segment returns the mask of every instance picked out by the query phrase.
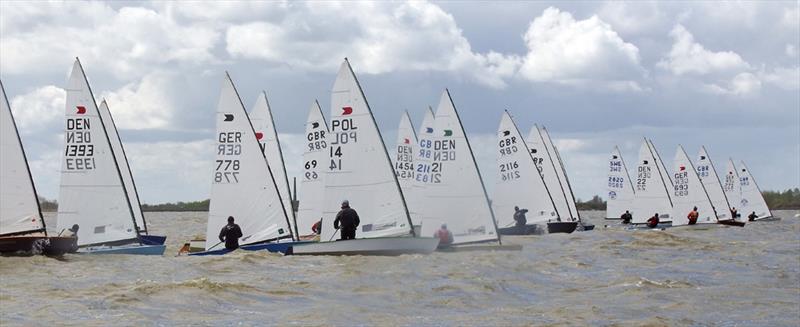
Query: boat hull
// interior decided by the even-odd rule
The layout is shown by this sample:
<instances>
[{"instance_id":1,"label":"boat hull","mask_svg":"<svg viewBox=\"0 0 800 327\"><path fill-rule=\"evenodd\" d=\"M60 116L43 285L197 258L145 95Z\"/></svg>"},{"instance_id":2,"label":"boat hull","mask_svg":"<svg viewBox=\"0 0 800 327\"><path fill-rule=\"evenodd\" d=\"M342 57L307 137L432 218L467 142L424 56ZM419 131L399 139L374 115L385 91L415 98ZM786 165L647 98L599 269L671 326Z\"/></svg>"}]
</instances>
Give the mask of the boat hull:
<instances>
[{"instance_id":1,"label":"boat hull","mask_svg":"<svg viewBox=\"0 0 800 327\"><path fill-rule=\"evenodd\" d=\"M118 254L141 255L161 255L165 252L166 246L164 245L145 245L136 244L134 245L89 247L79 249L77 253L82 254Z\"/></svg>"},{"instance_id":2,"label":"boat hull","mask_svg":"<svg viewBox=\"0 0 800 327\"><path fill-rule=\"evenodd\" d=\"M439 243L439 239L430 237L386 237L384 238L376 238L334 241L303 244L289 247L285 254L290 255L369 255L390 256L406 254L428 254L435 251Z\"/></svg>"},{"instance_id":3,"label":"boat hull","mask_svg":"<svg viewBox=\"0 0 800 327\"><path fill-rule=\"evenodd\" d=\"M730 219L726 220L721 220L717 221L718 224L731 226L744 227L746 223L745 222L737 221L733 219Z\"/></svg>"},{"instance_id":4,"label":"boat hull","mask_svg":"<svg viewBox=\"0 0 800 327\"><path fill-rule=\"evenodd\" d=\"M589 231L594 230L595 226L594 224L586 224L582 223L578 226L581 227L577 229L580 231Z\"/></svg>"},{"instance_id":5,"label":"boat hull","mask_svg":"<svg viewBox=\"0 0 800 327\"><path fill-rule=\"evenodd\" d=\"M267 243L260 244L239 246L241 247L239 249L247 251L260 251L264 250L275 253L285 253L288 251L289 247L311 243L316 243L316 241L300 241L296 242ZM189 256L198 256L219 255L223 255L234 251L236 250L230 250L223 248L223 249L190 253Z\"/></svg>"},{"instance_id":6,"label":"boat hull","mask_svg":"<svg viewBox=\"0 0 800 327\"><path fill-rule=\"evenodd\" d=\"M538 230L537 225L526 225L521 227L515 226L497 229L500 235L526 235L539 234Z\"/></svg>"},{"instance_id":7,"label":"boat hull","mask_svg":"<svg viewBox=\"0 0 800 327\"><path fill-rule=\"evenodd\" d=\"M139 238L142 243L148 245L164 245L166 240L166 236L150 235L140 235Z\"/></svg>"},{"instance_id":8,"label":"boat hull","mask_svg":"<svg viewBox=\"0 0 800 327\"><path fill-rule=\"evenodd\" d=\"M11 236L9 237L0 237L0 252L4 255L20 255L25 256L42 254L54 256L58 256L67 253L73 253L78 249L77 244L77 238L73 237L57 237L35 236Z\"/></svg>"},{"instance_id":9,"label":"boat hull","mask_svg":"<svg viewBox=\"0 0 800 327\"><path fill-rule=\"evenodd\" d=\"M552 234L555 233L570 233L574 232L577 227L578 223L577 221L573 222L548 222L547 225L548 233Z\"/></svg>"},{"instance_id":10,"label":"boat hull","mask_svg":"<svg viewBox=\"0 0 800 327\"><path fill-rule=\"evenodd\" d=\"M458 245L439 247L438 246L437 251L442 252L461 252L484 251L521 251L524 246L517 244L484 244L482 245Z\"/></svg>"}]
</instances>

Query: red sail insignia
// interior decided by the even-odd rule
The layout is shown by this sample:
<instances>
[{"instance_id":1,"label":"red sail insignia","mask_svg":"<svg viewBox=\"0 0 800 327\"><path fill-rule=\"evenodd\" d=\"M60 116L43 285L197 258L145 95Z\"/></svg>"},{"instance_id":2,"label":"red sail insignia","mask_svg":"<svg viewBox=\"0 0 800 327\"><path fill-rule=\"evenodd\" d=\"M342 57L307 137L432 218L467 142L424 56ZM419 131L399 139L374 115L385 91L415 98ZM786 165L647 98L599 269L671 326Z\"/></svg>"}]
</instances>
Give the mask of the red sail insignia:
<instances>
[{"instance_id":1,"label":"red sail insignia","mask_svg":"<svg viewBox=\"0 0 800 327\"><path fill-rule=\"evenodd\" d=\"M344 107L342 108L343 112L342 115L348 115L352 114L353 110L353 108L351 107Z\"/></svg>"},{"instance_id":2,"label":"red sail insignia","mask_svg":"<svg viewBox=\"0 0 800 327\"><path fill-rule=\"evenodd\" d=\"M85 114L86 112L86 108L83 106L77 106L76 109L77 107L77 112L75 113L80 114Z\"/></svg>"}]
</instances>

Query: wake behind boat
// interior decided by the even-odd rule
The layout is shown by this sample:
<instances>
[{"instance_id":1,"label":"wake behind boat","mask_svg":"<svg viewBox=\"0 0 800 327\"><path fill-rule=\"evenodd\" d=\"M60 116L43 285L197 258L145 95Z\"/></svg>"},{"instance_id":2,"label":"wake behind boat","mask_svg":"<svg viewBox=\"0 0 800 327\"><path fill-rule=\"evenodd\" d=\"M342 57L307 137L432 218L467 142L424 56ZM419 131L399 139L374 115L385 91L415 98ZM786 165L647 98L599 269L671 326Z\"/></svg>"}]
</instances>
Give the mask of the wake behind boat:
<instances>
[{"instance_id":1,"label":"wake behind boat","mask_svg":"<svg viewBox=\"0 0 800 327\"><path fill-rule=\"evenodd\" d=\"M286 255L376 255L389 256L407 254L429 254L435 251L439 243L439 239L431 237L380 237L376 238L367 238L303 244L297 244L289 247Z\"/></svg>"}]
</instances>

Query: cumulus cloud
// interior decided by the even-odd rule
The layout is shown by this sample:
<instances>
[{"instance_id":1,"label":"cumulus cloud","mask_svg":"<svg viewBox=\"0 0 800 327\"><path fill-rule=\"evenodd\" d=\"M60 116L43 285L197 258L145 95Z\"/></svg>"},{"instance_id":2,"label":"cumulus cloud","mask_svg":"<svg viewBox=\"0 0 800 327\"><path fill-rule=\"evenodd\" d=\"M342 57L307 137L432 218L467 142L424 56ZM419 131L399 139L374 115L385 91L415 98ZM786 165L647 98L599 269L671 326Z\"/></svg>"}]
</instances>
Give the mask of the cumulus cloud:
<instances>
[{"instance_id":1,"label":"cumulus cloud","mask_svg":"<svg viewBox=\"0 0 800 327\"><path fill-rule=\"evenodd\" d=\"M139 129L166 128L176 110L173 105L172 96L168 93L177 82L167 73L157 72L146 75L137 83L128 84L115 91L102 92L98 102L105 98L114 117L115 124L122 129Z\"/></svg>"},{"instance_id":2,"label":"cumulus cloud","mask_svg":"<svg viewBox=\"0 0 800 327\"><path fill-rule=\"evenodd\" d=\"M728 82L721 84L708 84L704 85L704 89L710 93L741 96L747 96L752 95L760 91L762 83L756 75L748 72L744 72L736 75Z\"/></svg>"},{"instance_id":3,"label":"cumulus cloud","mask_svg":"<svg viewBox=\"0 0 800 327\"><path fill-rule=\"evenodd\" d=\"M657 66L670 71L677 76L690 74L701 75L712 73L721 72L742 71L750 68L750 65L741 58L737 53L730 51L713 52L708 50L702 45L696 42L693 35L682 25L678 24L671 30L670 35L674 41L672 48L667 56L658 63Z\"/></svg>"},{"instance_id":4,"label":"cumulus cloud","mask_svg":"<svg viewBox=\"0 0 800 327\"><path fill-rule=\"evenodd\" d=\"M796 58L798 53L797 47L795 45L791 44L786 44L785 49L785 53L788 57L792 58Z\"/></svg>"},{"instance_id":5,"label":"cumulus cloud","mask_svg":"<svg viewBox=\"0 0 800 327\"><path fill-rule=\"evenodd\" d=\"M14 117L21 134L32 134L54 129L59 130L60 123L60 118L64 117L66 93L63 89L52 85L48 85L34 90L28 93L12 97L10 105L14 114Z\"/></svg>"},{"instance_id":6,"label":"cumulus cloud","mask_svg":"<svg viewBox=\"0 0 800 327\"><path fill-rule=\"evenodd\" d=\"M639 49L635 45L625 42L611 27L596 15L584 20L577 20L568 12L563 12L556 8L550 7L532 22L523 37L529 51L523 59L519 74L522 78L537 82L551 82L578 85L589 83L595 83L623 89L641 89L638 82L647 73L640 63Z\"/></svg>"},{"instance_id":7,"label":"cumulus cloud","mask_svg":"<svg viewBox=\"0 0 800 327\"><path fill-rule=\"evenodd\" d=\"M760 77L763 81L785 90L796 90L800 89L800 66L796 66L792 68L778 67L770 72L761 72Z\"/></svg>"},{"instance_id":8,"label":"cumulus cloud","mask_svg":"<svg viewBox=\"0 0 800 327\"><path fill-rule=\"evenodd\" d=\"M506 85L503 79L513 74L518 64L518 58L493 52L483 54L474 52L452 16L433 4L422 1L400 3L348 3L347 7L339 3L307 3L297 6L275 21L260 21L230 26L226 32L226 49L233 57L261 59L313 71L334 71L345 56L356 62L359 73L378 74L399 71L446 71L462 74L479 83L499 89Z\"/></svg>"}]
</instances>

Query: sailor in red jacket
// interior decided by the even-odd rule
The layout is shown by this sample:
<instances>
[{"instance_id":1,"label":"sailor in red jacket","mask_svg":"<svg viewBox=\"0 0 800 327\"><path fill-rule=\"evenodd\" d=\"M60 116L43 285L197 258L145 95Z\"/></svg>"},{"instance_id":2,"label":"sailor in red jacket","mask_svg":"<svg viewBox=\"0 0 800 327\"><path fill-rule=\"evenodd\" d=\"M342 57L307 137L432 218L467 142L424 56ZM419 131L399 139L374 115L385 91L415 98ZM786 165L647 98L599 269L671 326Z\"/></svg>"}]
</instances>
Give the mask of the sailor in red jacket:
<instances>
[{"instance_id":1,"label":"sailor in red jacket","mask_svg":"<svg viewBox=\"0 0 800 327\"><path fill-rule=\"evenodd\" d=\"M655 213L655 215L651 217L647 220L647 226L651 228L655 228L659 223L660 222L659 215L658 213Z\"/></svg>"}]
</instances>

